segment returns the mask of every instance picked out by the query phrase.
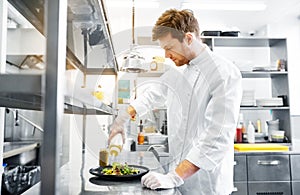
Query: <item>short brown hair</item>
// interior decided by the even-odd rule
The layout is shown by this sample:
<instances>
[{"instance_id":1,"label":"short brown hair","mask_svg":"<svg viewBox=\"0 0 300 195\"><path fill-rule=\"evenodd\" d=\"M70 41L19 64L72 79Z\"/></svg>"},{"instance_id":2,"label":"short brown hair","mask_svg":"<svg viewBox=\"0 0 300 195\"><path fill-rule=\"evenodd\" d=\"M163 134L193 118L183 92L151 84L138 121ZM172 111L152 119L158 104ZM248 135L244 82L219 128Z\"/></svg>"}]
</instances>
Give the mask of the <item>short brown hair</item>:
<instances>
[{"instance_id":1,"label":"short brown hair","mask_svg":"<svg viewBox=\"0 0 300 195\"><path fill-rule=\"evenodd\" d=\"M186 10L168 9L170 10L165 11L157 20L155 25L152 30L152 39L155 41L161 37L163 37L170 33L172 33L171 34L173 38L177 38L180 42L182 42L185 35L185 33L190 32L194 33L198 38L200 29L199 28L198 22L191 10L184 9Z\"/></svg>"}]
</instances>

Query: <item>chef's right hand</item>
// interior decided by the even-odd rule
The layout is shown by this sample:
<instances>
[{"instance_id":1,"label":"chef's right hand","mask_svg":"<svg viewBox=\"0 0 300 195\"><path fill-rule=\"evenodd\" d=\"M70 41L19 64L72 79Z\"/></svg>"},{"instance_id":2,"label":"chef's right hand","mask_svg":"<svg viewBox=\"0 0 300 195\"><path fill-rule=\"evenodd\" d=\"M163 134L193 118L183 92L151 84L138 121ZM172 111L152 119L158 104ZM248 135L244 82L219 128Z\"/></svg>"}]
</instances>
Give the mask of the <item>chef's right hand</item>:
<instances>
[{"instance_id":1,"label":"chef's right hand","mask_svg":"<svg viewBox=\"0 0 300 195\"><path fill-rule=\"evenodd\" d=\"M123 143L125 142L125 138L124 127L125 122L130 119L131 116L130 115L127 111L123 110L121 110L118 114L117 118L115 120L111 126L110 129L110 134L108 139L108 143L109 145L113 137L119 133L121 134L123 139Z\"/></svg>"}]
</instances>

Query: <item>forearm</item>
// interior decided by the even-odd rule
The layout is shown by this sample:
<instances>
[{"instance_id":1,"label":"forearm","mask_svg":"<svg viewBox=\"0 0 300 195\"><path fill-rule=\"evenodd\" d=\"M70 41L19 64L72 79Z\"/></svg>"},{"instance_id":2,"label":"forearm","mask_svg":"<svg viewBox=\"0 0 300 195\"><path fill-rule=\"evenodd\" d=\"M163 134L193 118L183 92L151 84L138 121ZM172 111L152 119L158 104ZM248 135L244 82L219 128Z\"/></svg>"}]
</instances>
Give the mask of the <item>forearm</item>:
<instances>
[{"instance_id":1,"label":"forearm","mask_svg":"<svg viewBox=\"0 0 300 195\"><path fill-rule=\"evenodd\" d=\"M177 167L175 170L178 175L183 179L185 179L189 177L198 171L200 168L196 166L192 163L187 160L183 160Z\"/></svg>"}]
</instances>

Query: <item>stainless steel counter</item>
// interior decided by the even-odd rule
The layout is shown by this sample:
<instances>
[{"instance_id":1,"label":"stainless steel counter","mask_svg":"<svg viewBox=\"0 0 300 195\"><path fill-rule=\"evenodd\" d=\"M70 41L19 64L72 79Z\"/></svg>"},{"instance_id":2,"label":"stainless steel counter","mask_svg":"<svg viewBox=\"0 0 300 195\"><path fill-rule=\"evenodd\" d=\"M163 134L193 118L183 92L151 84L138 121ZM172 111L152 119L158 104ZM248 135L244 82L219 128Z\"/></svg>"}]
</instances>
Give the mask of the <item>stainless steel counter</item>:
<instances>
[{"instance_id":1,"label":"stainless steel counter","mask_svg":"<svg viewBox=\"0 0 300 195\"><path fill-rule=\"evenodd\" d=\"M23 153L34 149L38 147L39 145L39 143L35 142L37 143L30 142L32 143L26 142L11 142L7 143L8 142L4 143L3 154L3 159L7 158Z\"/></svg>"},{"instance_id":2,"label":"stainless steel counter","mask_svg":"<svg viewBox=\"0 0 300 195\"><path fill-rule=\"evenodd\" d=\"M61 167L60 178L60 183L59 192L62 194L116 194L120 195L124 194L145 195L156 194L173 195L182 194L179 189L159 190L151 190L146 188L141 185L140 180L126 181L108 181L99 179L89 173L89 168L94 168L98 166L98 158L97 158L91 154L87 153L82 158L79 156L72 158L76 161L71 161L65 165ZM114 160L117 162L139 165L147 167L152 171L163 172L163 170L160 164L157 160L152 152L123 152ZM26 195L32 195L39 194L40 190L40 182L24 193Z\"/></svg>"},{"instance_id":3,"label":"stainless steel counter","mask_svg":"<svg viewBox=\"0 0 300 195\"><path fill-rule=\"evenodd\" d=\"M140 184L140 180L122 182L101 180L89 173L89 168L94 168L98 166L98 154L94 154L87 148L83 154L81 150L73 149L70 153L70 162L64 165L60 168L59 185L59 190L60 194L112 194L125 195L132 194L136 195L153 194L170 194L174 195L181 194L198 194L192 187L183 186L179 188L167 190L151 190L144 187ZM163 173L163 169L153 153L152 152L137 151L133 152L123 152L114 160L118 162L146 166L151 170ZM256 154L273 154L295 154L299 153L298 148L294 147L291 151L281 152L260 152ZM39 183L24 193L26 195L36 195L40 194L40 185ZM235 155L255 154L253 152L245 153L236 152Z\"/></svg>"}]
</instances>

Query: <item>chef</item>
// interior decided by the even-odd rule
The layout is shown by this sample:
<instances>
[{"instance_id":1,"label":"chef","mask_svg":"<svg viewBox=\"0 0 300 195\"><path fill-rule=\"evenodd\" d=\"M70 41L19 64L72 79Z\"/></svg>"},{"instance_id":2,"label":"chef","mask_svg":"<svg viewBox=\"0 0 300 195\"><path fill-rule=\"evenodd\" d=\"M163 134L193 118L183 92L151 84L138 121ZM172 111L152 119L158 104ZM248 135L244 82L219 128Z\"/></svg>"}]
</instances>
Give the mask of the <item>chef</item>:
<instances>
[{"instance_id":1,"label":"chef","mask_svg":"<svg viewBox=\"0 0 300 195\"><path fill-rule=\"evenodd\" d=\"M234 138L242 92L241 77L240 72L235 65L212 52L201 40L198 22L190 10L181 10L171 9L164 12L158 19L152 31L153 40L158 40L160 45L165 51L165 57L170 59L175 63L176 67L165 72L153 86L147 89L145 93L137 97L126 110L120 111L111 128L110 140L118 133L124 134L123 125L130 117L137 114L142 115L156 105L166 104L168 109L168 137L170 157L169 162L169 172L165 174L150 172L142 177L141 181L143 185L151 189L164 189L178 187L183 194L224 195L230 194L233 189Z\"/></svg>"}]
</instances>

